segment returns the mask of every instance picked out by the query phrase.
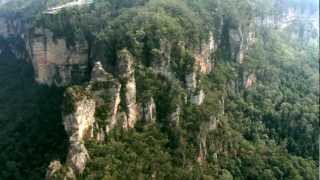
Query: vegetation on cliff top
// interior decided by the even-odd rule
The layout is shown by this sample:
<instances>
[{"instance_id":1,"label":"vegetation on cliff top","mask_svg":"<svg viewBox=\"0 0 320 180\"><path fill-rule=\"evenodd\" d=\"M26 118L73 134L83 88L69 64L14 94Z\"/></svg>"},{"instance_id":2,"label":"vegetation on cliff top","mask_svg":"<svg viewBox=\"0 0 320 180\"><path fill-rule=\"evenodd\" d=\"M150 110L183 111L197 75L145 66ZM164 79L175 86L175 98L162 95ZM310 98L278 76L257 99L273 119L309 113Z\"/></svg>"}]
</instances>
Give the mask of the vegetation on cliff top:
<instances>
[{"instance_id":1,"label":"vegetation on cliff top","mask_svg":"<svg viewBox=\"0 0 320 180\"><path fill-rule=\"evenodd\" d=\"M225 51L229 51L227 30L241 25L246 27L254 19L263 19L275 14L278 19L291 7L312 13L317 12L315 1L290 0L286 1L206 0L201 1L191 0L96 0L94 4L81 8L65 10L54 16L35 13L34 24L43 26L53 31L56 38L64 38L70 46L77 42L86 41L97 50L92 56L113 68L117 61L117 52L126 47L136 58L137 102L146 102L153 96L157 109L157 124L146 126L139 122L136 128L126 132L116 128L103 144L91 140L87 145L91 158L85 171L79 179L162 179L291 179L316 179L317 175L318 158L319 106L319 63L319 44L315 41L319 34L312 29L301 36L298 32L306 29L303 22L295 24L296 29L289 28L282 30L263 25L255 27L257 42L249 51L244 63L240 65L230 60ZM19 89L24 83L33 84L31 74L27 74L28 80L21 80L16 65L17 61L1 61L0 82L4 82L1 91L0 124L3 130L0 134L3 140L0 145L0 161L6 163L0 164L0 179L41 179L49 162L54 159L64 159L66 144L66 137L61 124L60 109L62 91L33 85L29 88ZM207 91L204 105L196 106L185 102L183 98L186 94L183 79L193 61L191 54L209 37L209 31L213 32L220 44L219 49L215 55L216 61L214 73L201 77L201 86ZM171 81L165 77L155 74L149 67L159 51L164 40L169 42L173 50L169 56L174 64L172 68L178 81ZM200 134L202 130L201 124L208 122L213 114L218 119L217 130L210 132L207 136L207 156L204 162L198 163ZM252 87L244 90L243 85L248 73L255 73L258 82ZM177 104L181 109L180 125L176 126L171 120L171 114L177 110ZM20 90L30 91L31 101ZM229 23L223 30L222 20ZM7 99L18 100L23 102L13 103ZM181 41L185 50L181 53ZM14 12L24 13L16 8ZM18 104L16 108L12 108L12 104Z\"/></svg>"}]
</instances>

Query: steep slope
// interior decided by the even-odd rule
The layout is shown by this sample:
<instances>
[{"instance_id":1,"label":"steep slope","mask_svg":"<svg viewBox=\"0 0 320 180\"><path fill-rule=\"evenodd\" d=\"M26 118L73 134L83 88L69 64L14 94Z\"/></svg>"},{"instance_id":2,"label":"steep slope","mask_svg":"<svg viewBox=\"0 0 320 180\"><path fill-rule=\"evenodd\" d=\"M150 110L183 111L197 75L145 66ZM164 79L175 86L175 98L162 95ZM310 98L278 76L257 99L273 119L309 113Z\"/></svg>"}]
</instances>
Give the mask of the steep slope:
<instances>
[{"instance_id":1,"label":"steep slope","mask_svg":"<svg viewBox=\"0 0 320 180\"><path fill-rule=\"evenodd\" d=\"M92 5L66 9L52 13L43 13L48 7L42 6L39 11L28 18L22 18L19 13L14 16L4 16L4 28L0 31L4 41L0 48L24 59L33 66L35 82L53 87L62 86L64 90L63 103L60 98L52 98L58 101L51 103L53 107L62 107L61 115L57 109L57 116L63 116L54 121L64 125L68 138L63 135L56 142L68 142L68 150L64 149L64 155L59 157L49 156L44 164L52 160L46 175L46 179L129 179L202 179L313 179L317 177L318 154L319 148L317 142L319 104L316 100L319 95L318 51L319 45L317 41L319 34L314 22L318 12L313 1L261 1L206 0L200 1L165 0L107 1L97 0ZM7 171L4 177L14 176L11 172ZM302 21L308 16L310 21ZM5 158L4 162L11 162ZM17 168L18 172L24 168Z\"/></svg>"},{"instance_id":2,"label":"steep slope","mask_svg":"<svg viewBox=\"0 0 320 180\"><path fill-rule=\"evenodd\" d=\"M63 89L53 87L51 88L39 85L33 81L34 77L32 65L21 59L18 59L12 54L5 50L0 53L0 126L1 130L0 135L1 140L0 147L0 159L2 163L0 163L0 179L43 179L50 161L54 159L65 159L68 147L67 136L62 125L61 110L60 106L62 102Z\"/></svg>"}]
</instances>

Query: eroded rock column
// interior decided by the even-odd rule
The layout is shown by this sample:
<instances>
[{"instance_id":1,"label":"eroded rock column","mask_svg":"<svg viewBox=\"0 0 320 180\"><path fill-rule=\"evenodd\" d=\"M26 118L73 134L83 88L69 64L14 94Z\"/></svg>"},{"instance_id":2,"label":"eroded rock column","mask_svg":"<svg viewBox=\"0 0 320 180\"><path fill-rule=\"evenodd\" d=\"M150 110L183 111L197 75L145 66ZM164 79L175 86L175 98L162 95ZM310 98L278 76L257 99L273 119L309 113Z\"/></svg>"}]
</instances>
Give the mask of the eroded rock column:
<instances>
[{"instance_id":1,"label":"eroded rock column","mask_svg":"<svg viewBox=\"0 0 320 180\"><path fill-rule=\"evenodd\" d=\"M63 123L66 131L69 136L69 140L70 144L69 150L67 158L67 165L71 167L76 174L81 174L85 168L87 162L89 158L89 155L84 145L84 141L92 137L93 135L93 128L95 120L94 116L95 112L96 104L95 102L86 90L81 87L71 87L66 90L64 103L63 110Z\"/></svg>"},{"instance_id":2,"label":"eroded rock column","mask_svg":"<svg viewBox=\"0 0 320 180\"><path fill-rule=\"evenodd\" d=\"M136 85L134 73L134 60L131 54L128 50L124 49L125 50L121 50L118 54L118 58L119 64L118 63L119 72L119 76L121 81L123 85L124 91L123 90L124 95L125 105L126 117L123 121L123 128L126 129L133 128L137 120L138 114L139 116L136 100Z\"/></svg>"}]
</instances>

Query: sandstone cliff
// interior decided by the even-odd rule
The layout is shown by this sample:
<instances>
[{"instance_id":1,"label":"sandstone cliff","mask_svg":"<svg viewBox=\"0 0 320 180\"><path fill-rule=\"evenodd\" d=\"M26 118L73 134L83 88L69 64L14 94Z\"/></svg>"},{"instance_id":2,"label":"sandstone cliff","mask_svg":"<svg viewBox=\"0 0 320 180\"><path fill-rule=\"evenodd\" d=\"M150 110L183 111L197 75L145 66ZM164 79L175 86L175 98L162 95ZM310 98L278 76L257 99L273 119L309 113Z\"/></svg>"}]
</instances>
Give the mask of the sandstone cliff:
<instances>
[{"instance_id":1,"label":"sandstone cliff","mask_svg":"<svg viewBox=\"0 0 320 180\"><path fill-rule=\"evenodd\" d=\"M116 79L111 74L106 72L100 62L96 62L93 68L91 75L91 80L89 86L87 87L93 96L97 104L96 109L95 117L97 121L95 125L96 133L96 139L99 141L104 141L107 133L114 128L117 123L117 119L119 110L120 100L121 100L120 95L121 86L120 82Z\"/></svg>"},{"instance_id":2,"label":"sandstone cliff","mask_svg":"<svg viewBox=\"0 0 320 180\"><path fill-rule=\"evenodd\" d=\"M69 85L75 82L81 82L85 78L88 66L88 45L85 43L78 43L74 46L68 48L65 39L54 39L52 34L49 30L43 29L38 29L34 32L34 36L30 40L30 53L36 76L35 78L38 83L43 84L49 85L64 86Z\"/></svg>"},{"instance_id":3,"label":"sandstone cliff","mask_svg":"<svg viewBox=\"0 0 320 180\"><path fill-rule=\"evenodd\" d=\"M80 174L82 173L89 158L89 155L83 143L86 140L93 137L93 128L95 120L94 116L95 112L96 103L86 90L80 87L71 87L66 90L65 97L64 109L63 114L63 120L64 126L66 131L69 136L69 144L70 142L69 152L67 158L67 165L71 167L76 174Z\"/></svg>"},{"instance_id":4,"label":"sandstone cliff","mask_svg":"<svg viewBox=\"0 0 320 180\"><path fill-rule=\"evenodd\" d=\"M138 109L136 101L136 85L134 73L134 60L131 54L128 50L124 49L125 50L121 50L118 54L118 60L119 62L118 67L119 77L123 85L124 91L124 96L123 100L125 101L126 114L126 118L124 119L123 126L126 129L133 128L137 120L138 114Z\"/></svg>"}]
</instances>

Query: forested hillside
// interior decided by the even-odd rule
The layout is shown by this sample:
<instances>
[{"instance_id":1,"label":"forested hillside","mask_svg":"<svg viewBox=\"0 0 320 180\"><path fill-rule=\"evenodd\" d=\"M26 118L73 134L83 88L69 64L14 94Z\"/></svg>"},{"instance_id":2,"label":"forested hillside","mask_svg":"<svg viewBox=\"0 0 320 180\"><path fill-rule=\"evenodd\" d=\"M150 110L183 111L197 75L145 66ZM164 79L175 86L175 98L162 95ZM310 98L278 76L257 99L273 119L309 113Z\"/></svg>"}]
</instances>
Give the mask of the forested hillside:
<instances>
[{"instance_id":1,"label":"forested hillside","mask_svg":"<svg viewBox=\"0 0 320 180\"><path fill-rule=\"evenodd\" d=\"M315 0L106 0L83 1L81 5L67 6L51 13L50 9L73 1L37 0L0 2L0 163L0 179L180 179L216 179L271 180L276 179L299 180L316 180L319 176L319 3Z\"/></svg>"}]
</instances>

